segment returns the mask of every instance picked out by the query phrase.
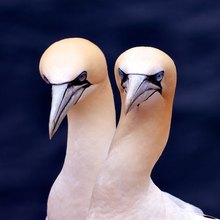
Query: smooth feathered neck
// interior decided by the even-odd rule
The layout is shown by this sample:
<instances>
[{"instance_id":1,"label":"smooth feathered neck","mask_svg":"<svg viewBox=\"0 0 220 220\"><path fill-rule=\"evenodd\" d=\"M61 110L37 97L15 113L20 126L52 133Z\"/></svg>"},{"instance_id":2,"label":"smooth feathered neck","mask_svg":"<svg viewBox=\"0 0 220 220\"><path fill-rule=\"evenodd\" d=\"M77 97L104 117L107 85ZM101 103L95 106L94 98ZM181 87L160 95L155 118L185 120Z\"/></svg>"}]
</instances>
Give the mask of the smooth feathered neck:
<instances>
[{"instance_id":1,"label":"smooth feathered neck","mask_svg":"<svg viewBox=\"0 0 220 220\"><path fill-rule=\"evenodd\" d=\"M57 178L51 190L48 202L48 220L58 220L63 219L67 220L72 219L85 220L91 197L93 186L101 165L106 157L115 128L115 114L113 97L108 77L106 77L106 80L99 85L94 85L93 91L88 94L85 92L76 105L71 108L68 114L68 137L66 155L63 167L61 172Z\"/></svg>"},{"instance_id":2,"label":"smooth feathered neck","mask_svg":"<svg viewBox=\"0 0 220 220\"><path fill-rule=\"evenodd\" d=\"M189 206L180 200L180 204L161 191L152 181L150 176L153 168L160 156L166 144L169 134L172 110L173 97L171 96L169 100L165 100L156 93L153 99L125 115L123 110L124 106L122 104L122 110L119 124L111 145L108 157L103 166L94 188L89 212L86 220L128 220L132 219L139 220L177 220L181 219L186 220L201 220L205 219L200 212L188 211L180 205Z\"/></svg>"},{"instance_id":3,"label":"smooth feathered neck","mask_svg":"<svg viewBox=\"0 0 220 220\"><path fill-rule=\"evenodd\" d=\"M152 182L150 176L153 167L160 156L166 144L169 132L170 126L173 98L167 101L158 94L155 94L155 97L140 106L130 112L126 115L124 115L123 106L120 120L116 133L113 139L107 161L105 163L100 174L94 190L88 219L107 219L106 215L111 219L130 219L131 215L135 219L144 219L142 218L138 218L138 210L144 207L149 211L153 210L152 206L149 206L153 199L150 195L156 192L159 201L161 201L159 190Z\"/></svg>"}]
</instances>

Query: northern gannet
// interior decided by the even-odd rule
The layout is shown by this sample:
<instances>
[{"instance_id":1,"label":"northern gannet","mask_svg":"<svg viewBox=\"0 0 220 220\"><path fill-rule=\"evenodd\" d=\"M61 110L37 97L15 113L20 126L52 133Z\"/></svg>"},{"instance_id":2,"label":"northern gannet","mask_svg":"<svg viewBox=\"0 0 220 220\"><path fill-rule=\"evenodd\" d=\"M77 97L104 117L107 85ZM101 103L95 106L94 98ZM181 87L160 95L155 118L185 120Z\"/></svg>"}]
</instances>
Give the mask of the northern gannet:
<instances>
[{"instance_id":1,"label":"northern gannet","mask_svg":"<svg viewBox=\"0 0 220 220\"><path fill-rule=\"evenodd\" d=\"M93 187L97 174L103 161L106 157L115 129L115 111L112 91L108 75L106 61L104 56L100 49L94 44L87 40L80 38L69 38L54 43L44 52L41 58L39 67L42 78L48 83L52 85L52 100L49 124L49 136L52 138L66 114L68 119L68 135L66 155L63 167L59 175L53 185L49 194L47 214L48 220L81 220L86 218L86 214L89 206Z\"/></svg>"},{"instance_id":2,"label":"northern gannet","mask_svg":"<svg viewBox=\"0 0 220 220\"><path fill-rule=\"evenodd\" d=\"M168 139L171 120L173 102L176 84L176 68L174 63L168 55L157 49L150 47L136 47L126 51L120 55L115 64L115 75L121 98L122 105L120 119L117 129L111 144L108 156L97 179L94 189L89 212L87 220L181 220L192 220L207 219L199 209L185 202L162 191L155 185L151 179L151 173L154 166L163 151Z\"/></svg>"}]
</instances>

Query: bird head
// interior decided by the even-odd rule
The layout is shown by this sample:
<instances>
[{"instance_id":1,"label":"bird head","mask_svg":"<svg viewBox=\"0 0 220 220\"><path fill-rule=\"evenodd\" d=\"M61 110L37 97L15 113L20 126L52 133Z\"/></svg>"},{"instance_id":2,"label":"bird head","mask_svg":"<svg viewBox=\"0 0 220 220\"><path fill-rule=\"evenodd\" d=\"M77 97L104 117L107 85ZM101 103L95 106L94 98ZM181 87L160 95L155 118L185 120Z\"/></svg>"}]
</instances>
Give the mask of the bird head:
<instances>
[{"instance_id":1,"label":"bird head","mask_svg":"<svg viewBox=\"0 0 220 220\"><path fill-rule=\"evenodd\" d=\"M69 38L54 43L44 52L40 60L39 68L41 76L46 83L52 85L52 100L49 124L49 135L50 140L54 134L72 106L89 96L94 86L98 85L106 79L107 75L107 67L105 57L99 48L94 44L87 40L80 38Z\"/></svg>"},{"instance_id":2,"label":"bird head","mask_svg":"<svg viewBox=\"0 0 220 220\"><path fill-rule=\"evenodd\" d=\"M174 94L176 82L176 70L175 65L171 58L166 54L158 49L150 47L135 47L126 51L120 55L116 62L115 67L115 74L116 80L119 90L121 94L122 100L124 107L125 114L127 114L131 111L136 108L140 105L140 108L144 107L147 103L158 97L168 101L173 101Z\"/></svg>"}]
</instances>

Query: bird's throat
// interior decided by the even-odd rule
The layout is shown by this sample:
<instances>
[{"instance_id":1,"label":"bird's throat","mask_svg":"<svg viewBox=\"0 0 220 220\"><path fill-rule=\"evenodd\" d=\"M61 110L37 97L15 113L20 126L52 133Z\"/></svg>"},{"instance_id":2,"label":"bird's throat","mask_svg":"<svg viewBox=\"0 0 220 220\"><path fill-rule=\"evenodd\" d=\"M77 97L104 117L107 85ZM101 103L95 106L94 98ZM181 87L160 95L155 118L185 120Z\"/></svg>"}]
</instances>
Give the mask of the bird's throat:
<instances>
[{"instance_id":1,"label":"bird's throat","mask_svg":"<svg viewBox=\"0 0 220 220\"><path fill-rule=\"evenodd\" d=\"M68 136L66 154L63 167L52 188L50 194L48 201L48 215L50 220L50 214L55 213L59 213L60 216L51 217L51 219L84 219L88 210L95 180L102 164L107 155L108 149L114 133L115 131L115 112L112 92L108 80L106 80L105 84L100 86L99 88L95 88L94 92L88 95L85 101L82 99L74 106L71 109L68 113Z\"/></svg>"},{"instance_id":2,"label":"bird's throat","mask_svg":"<svg viewBox=\"0 0 220 220\"><path fill-rule=\"evenodd\" d=\"M97 207L102 206L102 211L108 213L116 213L118 210L118 215L122 212L121 208L121 204L125 204L124 210L132 210L140 201L140 206L142 199L146 200L148 198L143 198L143 195L147 195L152 185L151 178L150 177L152 169L159 158L166 144L169 132L171 112L167 111L163 103L151 112L145 112L141 110L133 110L125 116L121 117L117 130L112 142L107 160L100 174L93 193L91 212L89 213L97 214L97 209L94 208Z\"/></svg>"}]
</instances>

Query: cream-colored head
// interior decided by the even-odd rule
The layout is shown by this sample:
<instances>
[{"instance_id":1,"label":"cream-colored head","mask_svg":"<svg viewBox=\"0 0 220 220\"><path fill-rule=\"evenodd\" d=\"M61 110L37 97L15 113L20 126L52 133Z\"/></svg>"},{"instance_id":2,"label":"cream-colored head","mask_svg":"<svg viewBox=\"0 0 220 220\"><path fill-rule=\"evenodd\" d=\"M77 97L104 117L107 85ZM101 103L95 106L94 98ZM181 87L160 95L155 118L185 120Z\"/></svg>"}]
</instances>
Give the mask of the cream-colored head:
<instances>
[{"instance_id":1,"label":"cream-colored head","mask_svg":"<svg viewBox=\"0 0 220 220\"><path fill-rule=\"evenodd\" d=\"M126 114L133 109L140 105L140 109L144 103L148 102L153 99L159 94L162 98L172 103L174 95L176 84L176 70L175 65L171 58L166 54L158 49L150 47L143 47L135 47L128 50L121 54L117 60L115 66L115 74L116 80L119 90L121 94L122 101L122 105L124 105L124 110Z\"/></svg>"},{"instance_id":2,"label":"cream-colored head","mask_svg":"<svg viewBox=\"0 0 220 220\"><path fill-rule=\"evenodd\" d=\"M63 119L66 115L71 106L79 102L85 90L90 91L94 85L100 85L107 78L107 64L103 53L96 45L86 39L78 38L69 38L54 43L44 52L41 58L39 67L41 76L46 82L52 85L52 102L49 125L49 136L51 138L58 128Z\"/></svg>"},{"instance_id":3,"label":"cream-colored head","mask_svg":"<svg viewBox=\"0 0 220 220\"><path fill-rule=\"evenodd\" d=\"M75 79L84 71L88 72L87 80L92 84L96 84L104 80L106 76L107 67L106 62L104 55L100 49L96 45L89 41L85 39L79 38L67 38L54 43L44 52L40 60L40 66L39 64L40 73L43 79L51 84L60 84L64 83L69 82Z\"/></svg>"}]
</instances>

